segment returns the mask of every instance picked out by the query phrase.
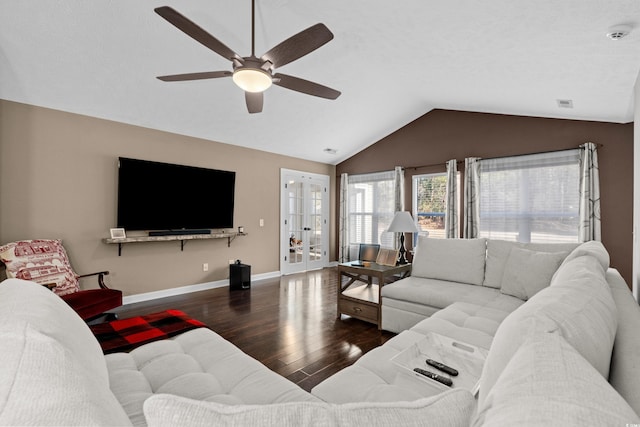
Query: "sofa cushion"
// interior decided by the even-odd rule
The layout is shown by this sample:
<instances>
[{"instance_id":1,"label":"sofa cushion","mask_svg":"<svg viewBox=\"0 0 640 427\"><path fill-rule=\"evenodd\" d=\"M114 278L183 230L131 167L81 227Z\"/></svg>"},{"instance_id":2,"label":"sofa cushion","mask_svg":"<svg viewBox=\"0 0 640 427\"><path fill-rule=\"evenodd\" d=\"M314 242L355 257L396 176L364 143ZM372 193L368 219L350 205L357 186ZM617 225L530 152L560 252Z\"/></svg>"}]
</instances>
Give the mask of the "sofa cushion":
<instances>
[{"instance_id":1,"label":"sofa cushion","mask_svg":"<svg viewBox=\"0 0 640 427\"><path fill-rule=\"evenodd\" d=\"M506 261L500 289L502 293L516 297L526 301L538 292L549 285L553 276L561 264L568 254L568 252L544 252L534 251L516 247L512 248Z\"/></svg>"},{"instance_id":2,"label":"sofa cushion","mask_svg":"<svg viewBox=\"0 0 640 427\"><path fill-rule=\"evenodd\" d=\"M354 364L343 369L321 382L312 389L312 394L327 402L334 403L404 401L410 401L433 395L435 390L419 381L409 383L397 382L399 372L403 372L391 359L405 349L424 339L424 335L411 331L404 331L389 340L384 345L375 348L360 357Z\"/></svg>"},{"instance_id":3,"label":"sofa cushion","mask_svg":"<svg viewBox=\"0 0 640 427\"><path fill-rule=\"evenodd\" d=\"M104 357L100 345L85 322L60 298L44 287L33 282L16 279L7 279L0 284L0 301L2 301L2 311L0 311L0 330L12 330L27 322L33 328L54 339L59 342L72 353L93 375L97 379L108 387L108 374Z\"/></svg>"},{"instance_id":4,"label":"sofa cushion","mask_svg":"<svg viewBox=\"0 0 640 427\"><path fill-rule=\"evenodd\" d=\"M602 243L598 241L590 241L582 244L569 253L563 262L563 264L570 262L572 260L581 256L589 255L595 258L605 272L609 268L610 260L610 256Z\"/></svg>"},{"instance_id":5,"label":"sofa cushion","mask_svg":"<svg viewBox=\"0 0 640 427\"><path fill-rule=\"evenodd\" d=\"M541 252L566 252L574 250L579 244L577 243L524 243L509 241L488 239L487 244L486 263L485 276L483 286L499 289L501 288L505 265L512 248L516 247Z\"/></svg>"},{"instance_id":6,"label":"sofa cushion","mask_svg":"<svg viewBox=\"0 0 640 427\"><path fill-rule=\"evenodd\" d=\"M389 340L383 345L371 350L358 359L354 364L343 369L321 382L312 389L312 394L327 402L334 403L411 401L439 394L442 390L423 381L415 379L409 371L398 366L391 360L401 352L426 338L424 333L409 330L405 330Z\"/></svg>"},{"instance_id":7,"label":"sofa cushion","mask_svg":"<svg viewBox=\"0 0 640 427\"><path fill-rule=\"evenodd\" d=\"M54 292L59 295L66 295L79 291L78 278L72 269L67 255L61 240L57 239L50 240L40 239L38 240L26 240L9 243L0 247L0 259L6 266L8 278L16 278L34 281L41 284L55 283Z\"/></svg>"},{"instance_id":8,"label":"sofa cushion","mask_svg":"<svg viewBox=\"0 0 640 427\"><path fill-rule=\"evenodd\" d=\"M491 309L495 309L510 313L525 302L521 299L501 293L498 289L433 279L410 276L382 287L382 328L397 333L412 327L424 319L438 314L440 310L458 302L469 303Z\"/></svg>"},{"instance_id":9,"label":"sofa cushion","mask_svg":"<svg viewBox=\"0 0 640 427\"><path fill-rule=\"evenodd\" d=\"M551 285L538 293L525 304L509 315L500 326L494 338L489 355L485 364L480 383L480 402L488 394L504 368L513 355L528 336L536 332L558 332L589 361L604 378L608 378L610 359L617 326L616 310L609 286L606 281L600 264L591 256L584 256L575 259L564 265L559 269Z\"/></svg>"},{"instance_id":10,"label":"sofa cushion","mask_svg":"<svg viewBox=\"0 0 640 427\"><path fill-rule=\"evenodd\" d=\"M637 357L640 353L640 307L631 293L629 288L617 270L609 268L606 274L607 281L610 285L613 298L615 302L618 321L618 326L612 354L609 377L609 382L633 408L636 413L640 415L640 374L640 364Z\"/></svg>"},{"instance_id":11,"label":"sofa cushion","mask_svg":"<svg viewBox=\"0 0 640 427\"><path fill-rule=\"evenodd\" d=\"M26 323L12 331L2 330L1 334L3 361L0 368L0 425L131 425L126 414L107 386L97 377L63 344Z\"/></svg>"},{"instance_id":12,"label":"sofa cushion","mask_svg":"<svg viewBox=\"0 0 640 427\"><path fill-rule=\"evenodd\" d=\"M431 239L424 236L419 236L418 243L412 265L412 276L437 279L477 285L481 285L484 279L486 244L486 239Z\"/></svg>"},{"instance_id":13,"label":"sofa cushion","mask_svg":"<svg viewBox=\"0 0 640 427\"><path fill-rule=\"evenodd\" d=\"M530 336L514 354L493 388L480 405L473 426L530 426L534 425L583 426L587 425L608 426L635 425L640 420L633 410L600 374L559 334L549 333L541 333Z\"/></svg>"},{"instance_id":14,"label":"sofa cushion","mask_svg":"<svg viewBox=\"0 0 640 427\"><path fill-rule=\"evenodd\" d=\"M438 333L488 350L500 324L513 311L510 307L506 309L463 302L457 302L438 312L412 327L411 330L425 335L430 332Z\"/></svg>"},{"instance_id":15,"label":"sofa cushion","mask_svg":"<svg viewBox=\"0 0 640 427\"><path fill-rule=\"evenodd\" d=\"M198 328L166 340L162 340L143 345L127 353L116 353L105 356L112 390L135 425L144 425L143 402L155 393L167 393L200 400L214 401L227 404L256 404L277 403L293 401L318 401L315 397L288 380L272 371L208 328Z\"/></svg>"},{"instance_id":16,"label":"sofa cushion","mask_svg":"<svg viewBox=\"0 0 640 427\"><path fill-rule=\"evenodd\" d=\"M0 425L130 425L129 419L110 390L105 362L100 347L87 326L68 305L50 291L37 284L16 279L9 279L0 284L0 299L4 307L0 314L0 341L2 345L2 362L0 366Z\"/></svg>"},{"instance_id":17,"label":"sofa cushion","mask_svg":"<svg viewBox=\"0 0 640 427\"><path fill-rule=\"evenodd\" d=\"M420 309L425 307L415 304L408 309L392 307L387 305L382 305L381 310L381 329L389 332L400 333L410 329L417 324L429 317L429 315L421 314ZM435 311L437 309L431 309Z\"/></svg>"},{"instance_id":18,"label":"sofa cushion","mask_svg":"<svg viewBox=\"0 0 640 427\"><path fill-rule=\"evenodd\" d=\"M504 306L508 311L512 311L522 304L522 300L502 294L499 290L485 287L473 286L466 284L441 280L411 276L384 286L381 291L383 304L400 308L402 302L417 304L437 309L442 309L456 302L465 302L482 305L492 304L497 307ZM426 315L432 315L434 310L430 310Z\"/></svg>"},{"instance_id":19,"label":"sofa cushion","mask_svg":"<svg viewBox=\"0 0 640 427\"><path fill-rule=\"evenodd\" d=\"M155 395L144 403L144 412L150 425L159 427L166 426L249 426L253 425L268 426L296 426L303 425L326 426L388 426L392 425L413 426L424 426L427 419L431 425L468 426L475 406L472 394L465 390L452 390L436 396L409 402L377 403L362 402L338 405L318 402L304 402L263 405L245 405L231 406L213 402L204 402L171 395Z\"/></svg>"}]
</instances>

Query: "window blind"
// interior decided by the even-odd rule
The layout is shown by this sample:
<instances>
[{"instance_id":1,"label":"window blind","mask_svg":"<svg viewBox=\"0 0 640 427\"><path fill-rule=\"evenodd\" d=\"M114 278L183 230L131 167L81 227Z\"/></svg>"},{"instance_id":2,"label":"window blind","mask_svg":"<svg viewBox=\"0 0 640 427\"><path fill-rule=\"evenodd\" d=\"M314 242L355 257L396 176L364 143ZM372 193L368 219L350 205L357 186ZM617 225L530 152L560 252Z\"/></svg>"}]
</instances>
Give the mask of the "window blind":
<instances>
[{"instance_id":1,"label":"window blind","mask_svg":"<svg viewBox=\"0 0 640 427\"><path fill-rule=\"evenodd\" d=\"M479 237L526 242L578 242L579 202L579 149L483 160L480 161L479 203L480 211Z\"/></svg>"},{"instance_id":2,"label":"window blind","mask_svg":"<svg viewBox=\"0 0 640 427\"><path fill-rule=\"evenodd\" d=\"M393 233L385 233L395 215L395 175L394 171L354 175L348 175L348 195L349 238L351 259L357 259L357 248L359 243L379 244L383 247L393 247Z\"/></svg>"}]
</instances>

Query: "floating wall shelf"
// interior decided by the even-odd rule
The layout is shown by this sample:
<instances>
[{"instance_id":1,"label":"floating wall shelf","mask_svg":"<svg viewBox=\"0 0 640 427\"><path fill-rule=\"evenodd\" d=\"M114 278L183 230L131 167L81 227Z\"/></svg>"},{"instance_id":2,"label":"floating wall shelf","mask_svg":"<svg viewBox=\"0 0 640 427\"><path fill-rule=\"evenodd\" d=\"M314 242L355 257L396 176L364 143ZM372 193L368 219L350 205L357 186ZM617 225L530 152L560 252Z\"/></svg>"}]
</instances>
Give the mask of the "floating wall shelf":
<instances>
[{"instance_id":1,"label":"floating wall shelf","mask_svg":"<svg viewBox=\"0 0 640 427\"><path fill-rule=\"evenodd\" d=\"M181 245L181 251L183 251L186 241L193 240L226 239L227 240L229 248L232 241L238 236L246 236L248 233L228 232L217 232L219 233L206 234L178 235L156 236L136 236L119 239L109 238L104 238L103 242L107 244L118 244L118 256L121 256L122 246L124 244L136 243L155 242L180 241Z\"/></svg>"}]
</instances>

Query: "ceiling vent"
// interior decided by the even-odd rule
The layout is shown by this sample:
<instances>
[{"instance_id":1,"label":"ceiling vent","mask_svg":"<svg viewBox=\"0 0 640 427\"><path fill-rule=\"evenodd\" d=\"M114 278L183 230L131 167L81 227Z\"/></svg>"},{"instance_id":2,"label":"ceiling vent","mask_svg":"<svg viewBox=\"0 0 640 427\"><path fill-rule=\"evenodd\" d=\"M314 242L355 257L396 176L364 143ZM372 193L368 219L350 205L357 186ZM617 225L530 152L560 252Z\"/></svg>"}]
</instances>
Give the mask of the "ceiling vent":
<instances>
[{"instance_id":1,"label":"ceiling vent","mask_svg":"<svg viewBox=\"0 0 640 427\"><path fill-rule=\"evenodd\" d=\"M569 99L557 99L557 103L558 107L563 108L573 108L573 101Z\"/></svg>"},{"instance_id":2,"label":"ceiling vent","mask_svg":"<svg viewBox=\"0 0 640 427\"><path fill-rule=\"evenodd\" d=\"M612 40L619 40L627 36L631 31L631 27L627 25L616 25L618 26L611 27L607 32L607 37Z\"/></svg>"}]
</instances>

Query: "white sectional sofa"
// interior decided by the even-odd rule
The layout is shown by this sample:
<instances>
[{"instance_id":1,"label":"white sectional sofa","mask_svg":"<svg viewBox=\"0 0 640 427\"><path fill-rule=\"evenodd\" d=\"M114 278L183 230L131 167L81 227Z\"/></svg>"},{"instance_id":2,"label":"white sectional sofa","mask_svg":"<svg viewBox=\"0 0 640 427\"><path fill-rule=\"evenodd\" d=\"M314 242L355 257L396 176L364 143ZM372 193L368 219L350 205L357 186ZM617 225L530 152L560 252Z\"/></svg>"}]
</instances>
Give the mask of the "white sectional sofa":
<instances>
[{"instance_id":1,"label":"white sectional sofa","mask_svg":"<svg viewBox=\"0 0 640 427\"><path fill-rule=\"evenodd\" d=\"M480 381L477 412L472 423L476 425L616 425L637 421L622 421L626 418L637 419L640 408L640 326L640 309L619 273L609 266L609 255L600 243L524 245L518 243L480 239L464 240L421 239L415 253L412 276L385 286L382 291L382 327L400 333L380 347L368 352L355 363L322 382L311 393L329 402L398 401L417 399L425 395L424 388L399 376L392 358L433 332L489 350Z\"/></svg>"},{"instance_id":2,"label":"white sectional sofa","mask_svg":"<svg viewBox=\"0 0 640 427\"><path fill-rule=\"evenodd\" d=\"M383 288L382 293L382 328L397 333L402 332L456 302L464 302L499 311L505 315L496 319L498 324L527 299L524 291L517 289L512 280L515 274L521 273L524 280L538 275L539 282L548 286L551 276L566 256L577 247L578 243L558 244L522 243L483 239L456 239L438 240L420 236L415 253L410 277ZM506 266L509 260L509 269L505 278L506 291L501 289Z\"/></svg>"},{"instance_id":3,"label":"white sectional sofa","mask_svg":"<svg viewBox=\"0 0 640 427\"><path fill-rule=\"evenodd\" d=\"M435 295L419 300L431 307L444 306L345 369L316 386L310 394L274 373L207 328L195 329L171 339L147 344L131 352L104 356L87 326L64 302L40 285L10 278L0 284L0 346L4 358L0 368L0 425L141 425L162 426L235 425L408 426L531 425L620 425L640 423L640 338L640 310L618 272L608 267L609 257L601 245L589 242L563 254L560 268L546 274L550 283L528 297L541 283L523 283L524 275L502 290L482 285L486 278L471 284L449 282L441 277L424 278L434 283ZM404 381L390 358L422 339L431 330L489 349L477 396L462 388L440 392L428 391L416 381ZM521 248L532 253L516 251L516 260L527 259L527 276L543 277L543 257L548 263L552 257ZM396 283L402 295L411 294L407 282L419 287L417 275ZM478 246L478 241L444 242L455 246L456 257L466 253L462 245ZM425 274L418 262L430 249L421 241L413 270ZM458 302L443 287L448 284L460 290ZM472 264L471 260L461 259L454 264L459 271ZM518 274L506 263L501 277ZM526 301L503 292L524 293ZM389 319L395 325L407 320L403 313L399 321Z\"/></svg>"},{"instance_id":4,"label":"white sectional sofa","mask_svg":"<svg viewBox=\"0 0 640 427\"><path fill-rule=\"evenodd\" d=\"M2 354L0 369L0 425L113 426L141 425L162 426L287 426L320 425L324 426L389 425L394 421L404 425L420 425L426 418L438 425L468 425L475 403L470 393L459 390L410 402L374 403L367 402L339 405L324 402L264 366L212 331L202 328L186 332L172 339L157 341L141 346L129 353L103 354L97 341L86 324L63 300L38 284L9 278L0 284L0 347Z\"/></svg>"}]
</instances>

